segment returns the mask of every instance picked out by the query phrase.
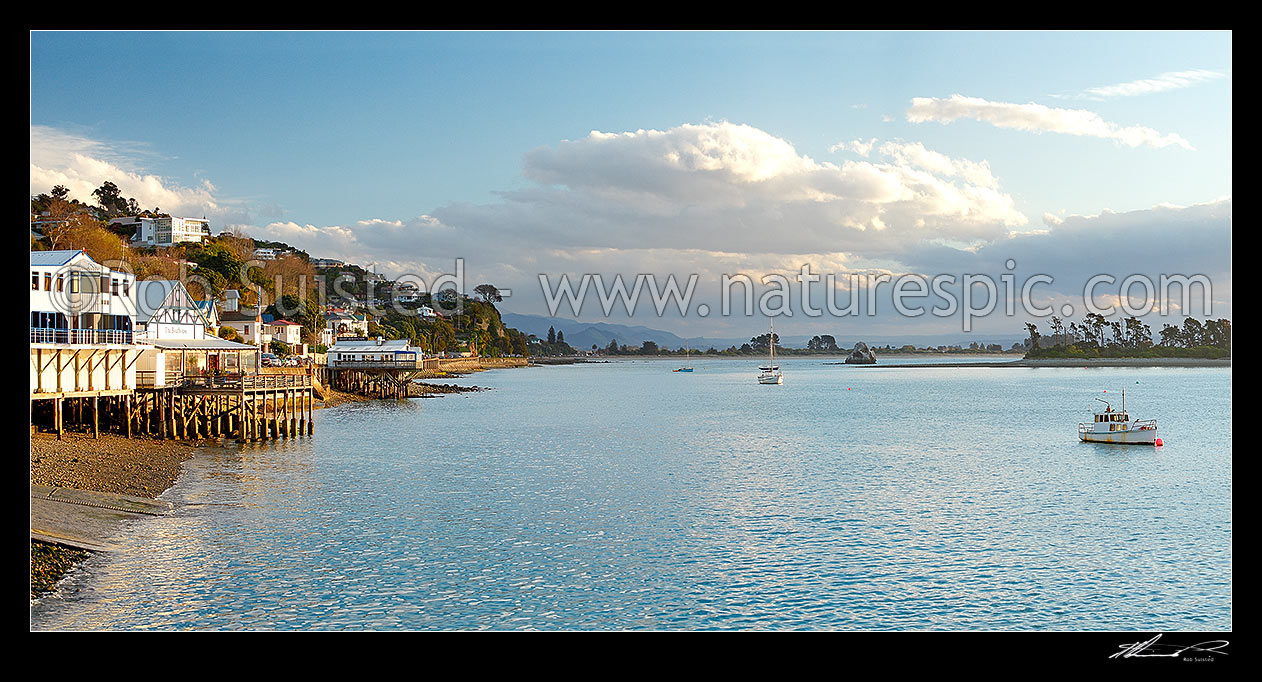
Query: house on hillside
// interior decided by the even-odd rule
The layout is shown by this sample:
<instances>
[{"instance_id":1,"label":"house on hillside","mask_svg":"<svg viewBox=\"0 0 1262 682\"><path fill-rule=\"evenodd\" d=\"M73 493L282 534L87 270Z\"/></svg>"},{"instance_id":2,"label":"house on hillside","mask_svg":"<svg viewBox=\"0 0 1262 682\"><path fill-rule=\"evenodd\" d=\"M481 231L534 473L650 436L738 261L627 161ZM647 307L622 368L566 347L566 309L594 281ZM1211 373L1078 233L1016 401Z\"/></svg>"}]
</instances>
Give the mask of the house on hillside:
<instances>
[{"instance_id":1,"label":"house on hillside","mask_svg":"<svg viewBox=\"0 0 1262 682\"><path fill-rule=\"evenodd\" d=\"M270 334L273 341L280 341L289 345L294 346L301 343L301 333L303 328L301 324L286 320L276 320L264 324L265 333Z\"/></svg>"},{"instance_id":2,"label":"house on hillside","mask_svg":"<svg viewBox=\"0 0 1262 682\"><path fill-rule=\"evenodd\" d=\"M368 336L368 324L367 319L363 314L333 313L326 316L326 328L330 329L335 337L341 336L364 337Z\"/></svg>"},{"instance_id":3,"label":"house on hillside","mask_svg":"<svg viewBox=\"0 0 1262 682\"><path fill-rule=\"evenodd\" d=\"M149 217L145 216L130 216L112 219L109 223L110 227L118 227L131 228L135 230L131 240L133 244L140 245L164 247L182 243L194 242L199 243L211 236L209 220L168 216Z\"/></svg>"}]
</instances>

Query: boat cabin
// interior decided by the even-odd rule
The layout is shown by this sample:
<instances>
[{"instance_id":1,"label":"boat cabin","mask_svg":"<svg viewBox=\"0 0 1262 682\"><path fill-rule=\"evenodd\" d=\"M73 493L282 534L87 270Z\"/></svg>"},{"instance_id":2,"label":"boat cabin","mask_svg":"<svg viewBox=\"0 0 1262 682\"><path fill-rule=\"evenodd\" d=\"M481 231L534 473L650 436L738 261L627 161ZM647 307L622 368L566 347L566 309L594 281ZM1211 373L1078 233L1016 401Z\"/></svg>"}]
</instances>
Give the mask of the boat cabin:
<instances>
[{"instance_id":1,"label":"boat cabin","mask_svg":"<svg viewBox=\"0 0 1262 682\"><path fill-rule=\"evenodd\" d=\"M1125 425L1130 421L1128 416L1125 412L1113 411L1109 408L1102 412L1098 412L1094 414L1095 431L1108 431L1125 430Z\"/></svg>"}]
</instances>

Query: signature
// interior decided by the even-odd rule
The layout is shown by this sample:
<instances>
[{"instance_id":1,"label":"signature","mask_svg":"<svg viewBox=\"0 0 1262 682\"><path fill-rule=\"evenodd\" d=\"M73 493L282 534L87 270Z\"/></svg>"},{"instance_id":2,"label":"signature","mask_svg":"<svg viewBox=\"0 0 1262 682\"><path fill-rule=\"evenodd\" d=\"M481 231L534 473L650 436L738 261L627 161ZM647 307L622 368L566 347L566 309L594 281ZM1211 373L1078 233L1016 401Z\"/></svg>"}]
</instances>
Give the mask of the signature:
<instances>
[{"instance_id":1,"label":"signature","mask_svg":"<svg viewBox=\"0 0 1262 682\"><path fill-rule=\"evenodd\" d=\"M1230 643L1226 640L1211 640L1191 645L1178 645L1158 643L1163 635L1159 634L1146 641L1119 645L1120 650L1109 656L1110 659L1123 658L1138 658L1161 657L1178 658L1186 652L1220 653L1227 656L1227 652L1220 650Z\"/></svg>"}]
</instances>

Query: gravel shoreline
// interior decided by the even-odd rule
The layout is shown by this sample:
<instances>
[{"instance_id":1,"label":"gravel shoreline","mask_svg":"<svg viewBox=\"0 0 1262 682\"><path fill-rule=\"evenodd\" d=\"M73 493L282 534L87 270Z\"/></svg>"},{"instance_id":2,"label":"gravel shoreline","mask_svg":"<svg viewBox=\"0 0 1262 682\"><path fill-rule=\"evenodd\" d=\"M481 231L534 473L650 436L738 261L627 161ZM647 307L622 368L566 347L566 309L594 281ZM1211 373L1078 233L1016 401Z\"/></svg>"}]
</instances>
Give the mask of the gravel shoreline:
<instances>
[{"instance_id":1,"label":"gravel shoreline","mask_svg":"<svg viewBox=\"0 0 1262 682\"><path fill-rule=\"evenodd\" d=\"M84 434L66 433L61 441L53 434L38 433L30 437L30 484L155 498L172 485L180 474L183 462L205 447L214 447L213 442L196 445L178 441L129 438L103 433L98 440ZM30 587L32 600L53 588L75 564L90 556L88 552L31 540L30 567Z\"/></svg>"}]
</instances>

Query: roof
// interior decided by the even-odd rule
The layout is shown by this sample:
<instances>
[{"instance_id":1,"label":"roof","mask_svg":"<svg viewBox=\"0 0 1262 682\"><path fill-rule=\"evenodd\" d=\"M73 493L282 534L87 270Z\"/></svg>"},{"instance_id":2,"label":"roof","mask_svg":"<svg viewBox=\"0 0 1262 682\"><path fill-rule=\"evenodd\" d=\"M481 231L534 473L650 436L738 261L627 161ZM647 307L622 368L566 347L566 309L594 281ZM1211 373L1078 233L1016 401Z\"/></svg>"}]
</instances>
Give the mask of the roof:
<instances>
[{"instance_id":1,"label":"roof","mask_svg":"<svg viewBox=\"0 0 1262 682\"><path fill-rule=\"evenodd\" d=\"M239 311L223 311L220 316L220 320L227 322L239 321L242 322L256 322L256 317L254 313L246 313Z\"/></svg>"},{"instance_id":2,"label":"roof","mask_svg":"<svg viewBox=\"0 0 1262 682\"><path fill-rule=\"evenodd\" d=\"M193 304L186 307L197 311L205 326L212 326L199 305L191 296L181 282L177 280L142 280L138 282L135 290L136 310L136 323L141 324L147 324L172 298L174 292L179 291L178 299Z\"/></svg>"},{"instance_id":3,"label":"roof","mask_svg":"<svg viewBox=\"0 0 1262 682\"><path fill-rule=\"evenodd\" d=\"M95 262L87 255L85 251L77 250L55 250L51 251L30 251L30 264L34 266L61 266L65 265L79 255L83 255L90 261Z\"/></svg>"},{"instance_id":4,"label":"roof","mask_svg":"<svg viewBox=\"0 0 1262 682\"><path fill-rule=\"evenodd\" d=\"M206 339L155 339L147 340L142 344L165 350L222 350L255 351L257 347L250 345L222 339L204 338Z\"/></svg>"},{"instance_id":5,"label":"roof","mask_svg":"<svg viewBox=\"0 0 1262 682\"><path fill-rule=\"evenodd\" d=\"M269 324L274 325L299 326L303 326L298 323L286 320L276 320L269 323Z\"/></svg>"},{"instance_id":6,"label":"roof","mask_svg":"<svg viewBox=\"0 0 1262 682\"><path fill-rule=\"evenodd\" d=\"M399 351L412 350L408 340L385 340L379 341L375 339L350 341L338 339L333 347L328 348L328 352L334 352Z\"/></svg>"}]
</instances>

